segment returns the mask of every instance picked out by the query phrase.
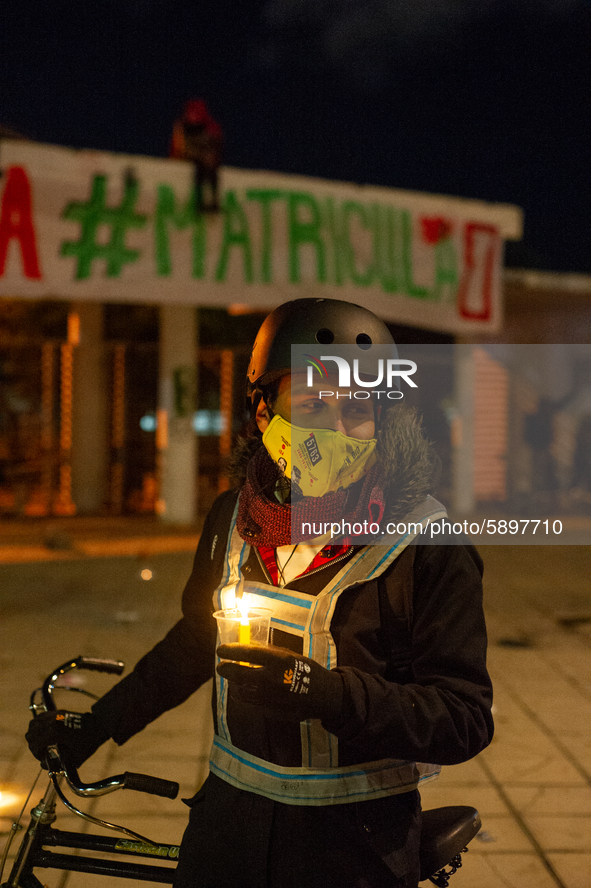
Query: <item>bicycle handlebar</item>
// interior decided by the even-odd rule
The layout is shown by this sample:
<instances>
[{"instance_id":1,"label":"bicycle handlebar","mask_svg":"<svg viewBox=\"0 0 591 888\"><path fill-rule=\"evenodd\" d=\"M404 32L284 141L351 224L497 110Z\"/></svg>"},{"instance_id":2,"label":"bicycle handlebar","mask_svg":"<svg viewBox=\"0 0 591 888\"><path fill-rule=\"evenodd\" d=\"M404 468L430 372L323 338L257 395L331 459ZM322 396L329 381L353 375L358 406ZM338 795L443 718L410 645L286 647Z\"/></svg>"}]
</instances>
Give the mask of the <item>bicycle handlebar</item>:
<instances>
[{"instance_id":1,"label":"bicycle handlebar","mask_svg":"<svg viewBox=\"0 0 591 888\"><path fill-rule=\"evenodd\" d=\"M49 777L53 777L63 773L70 788L75 794L81 797L92 798L101 796L120 789L128 789L172 799L177 797L179 790L179 783L139 773L127 772L90 783L85 783L80 779L77 769L67 762L56 746L48 748Z\"/></svg>"},{"instance_id":2,"label":"bicycle handlebar","mask_svg":"<svg viewBox=\"0 0 591 888\"><path fill-rule=\"evenodd\" d=\"M124 662L109 659L82 657L77 658L78 667L92 671L96 671L117 674L121 674L124 668Z\"/></svg>"},{"instance_id":3,"label":"bicycle handlebar","mask_svg":"<svg viewBox=\"0 0 591 888\"><path fill-rule=\"evenodd\" d=\"M123 776L123 788L130 789L171 799L175 799L179 791L179 783L138 773L129 772L125 772Z\"/></svg>"},{"instance_id":4,"label":"bicycle handlebar","mask_svg":"<svg viewBox=\"0 0 591 888\"><path fill-rule=\"evenodd\" d=\"M77 795L83 797L97 797L121 789L130 789L175 800L179 791L179 783L132 772L128 772L91 783L83 783L80 779L76 768L66 761L55 745L48 749L47 761L50 777L55 777L63 773L71 790ZM120 675L125 667L122 661L80 656L63 664L47 677L41 689L45 708L49 711L55 711L56 707L53 698L53 692L59 678L68 672L77 668Z\"/></svg>"},{"instance_id":5,"label":"bicycle handlebar","mask_svg":"<svg viewBox=\"0 0 591 888\"><path fill-rule=\"evenodd\" d=\"M57 668L51 675L47 677L41 689L44 704L47 711L55 711L56 707L52 695L57 682L61 676L72 670L78 668L120 675L123 671L124 667L124 662L108 659L92 658L80 656L72 660L68 661Z\"/></svg>"}]
</instances>

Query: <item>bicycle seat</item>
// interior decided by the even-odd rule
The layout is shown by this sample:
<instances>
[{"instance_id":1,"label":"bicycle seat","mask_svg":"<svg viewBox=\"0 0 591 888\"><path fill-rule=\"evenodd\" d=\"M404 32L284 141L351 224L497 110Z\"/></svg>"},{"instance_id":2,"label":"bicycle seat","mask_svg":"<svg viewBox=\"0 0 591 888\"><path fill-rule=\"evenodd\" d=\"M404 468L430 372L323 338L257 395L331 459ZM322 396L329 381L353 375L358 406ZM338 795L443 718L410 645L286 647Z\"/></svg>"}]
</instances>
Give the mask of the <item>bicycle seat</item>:
<instances>
[{"instance_id":1,"label":"bicycle seat","mask_svg":"<svg viewBox=\"0 0 591 888\"><path fill-rule=\"evenodd\" d=\"M480 815L475 808L468 806L447 806L422 811L422 830L420 850L420 880L423 881L449 864L452 859L463 850L481 828Z\"/></svg>"}]
</instances>

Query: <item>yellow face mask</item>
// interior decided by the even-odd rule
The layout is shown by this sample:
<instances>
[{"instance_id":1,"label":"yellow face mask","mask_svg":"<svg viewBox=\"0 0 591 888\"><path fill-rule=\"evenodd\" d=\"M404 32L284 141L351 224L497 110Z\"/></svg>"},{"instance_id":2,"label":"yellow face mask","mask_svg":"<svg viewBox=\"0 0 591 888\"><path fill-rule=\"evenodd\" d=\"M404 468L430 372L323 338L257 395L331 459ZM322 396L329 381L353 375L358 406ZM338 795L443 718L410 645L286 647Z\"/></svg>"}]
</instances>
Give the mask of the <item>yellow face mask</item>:
<instances>
[{"instance_id":1,"label":"yellow face mask","mask_svg":"<svg viewBox=\"0 0 591 888\"><path fill-rule=\"evenodd\" d=\"M375 452L376 438L364 440L346 436L339 432L328 429L308 429L293 425L279 415L275 415L263 435L263 442L269 454L278 464L286 476L307 496L320 497L329 492L348 487L364 475L375 462Z\"/></svg>"}]
</instances>

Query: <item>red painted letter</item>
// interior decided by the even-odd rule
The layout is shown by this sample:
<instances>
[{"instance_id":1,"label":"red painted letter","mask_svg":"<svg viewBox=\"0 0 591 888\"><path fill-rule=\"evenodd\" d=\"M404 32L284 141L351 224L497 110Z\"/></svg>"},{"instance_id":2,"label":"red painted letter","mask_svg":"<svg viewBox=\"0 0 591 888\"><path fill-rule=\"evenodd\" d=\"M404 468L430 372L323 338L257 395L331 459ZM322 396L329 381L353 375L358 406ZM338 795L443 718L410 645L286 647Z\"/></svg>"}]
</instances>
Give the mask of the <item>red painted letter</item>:
<instances>
[{"instance_id":1,"label":"red painted letter","mask_svg":"<svg viewBox=\"0 0 591 888\"><path fill-rule=\"evenodd\" d=\"M23 167L18 166L8 168L6 182L0 212L0 277L4 274L5 265L8 248L11 239L16 238L20 244L24 273L27 278L38 279L42 277L38 261L36 241L32 215L30 182Z\"/></svg>"},{"instance_id":2,"label":"red painted letter","mask_svg":"<svg viewBox=\"0 0 591 888\"><path fill-rule=\"evenodd\" d=\"M458 304L460 315L464 318L472 320L487 321L491 319L493 304L493 277L500 244L499 234L496 227L482 223L470 222L465 225L464 240L465 244L464 271L458 293Z\"/></svg>"}]
</instances>

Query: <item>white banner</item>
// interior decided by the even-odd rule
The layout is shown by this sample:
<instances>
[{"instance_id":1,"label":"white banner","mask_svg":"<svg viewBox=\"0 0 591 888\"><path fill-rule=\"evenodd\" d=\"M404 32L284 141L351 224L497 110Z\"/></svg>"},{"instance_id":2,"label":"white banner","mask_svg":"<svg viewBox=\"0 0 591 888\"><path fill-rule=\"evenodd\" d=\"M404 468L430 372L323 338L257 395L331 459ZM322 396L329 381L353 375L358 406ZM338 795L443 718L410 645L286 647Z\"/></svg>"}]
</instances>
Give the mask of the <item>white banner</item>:
<instances>
[{"instance_id":1,"label":"white banner","mask_svg":"<svg viewBox=\"0 0 591 888\"><path fill-rule=\"evenodd\" d=\"M366 305L387 320L455 333L501 328L500 278L503 240L521 237L521 213L518 207L266 172L223 168L220 172L221 212L200 214L194 209L192 166L186 162L64 148L6 139L0 143L0 297L210 305L246 304L263 309L300 296L339 298Z\"/></svg>"}]
</instances>

